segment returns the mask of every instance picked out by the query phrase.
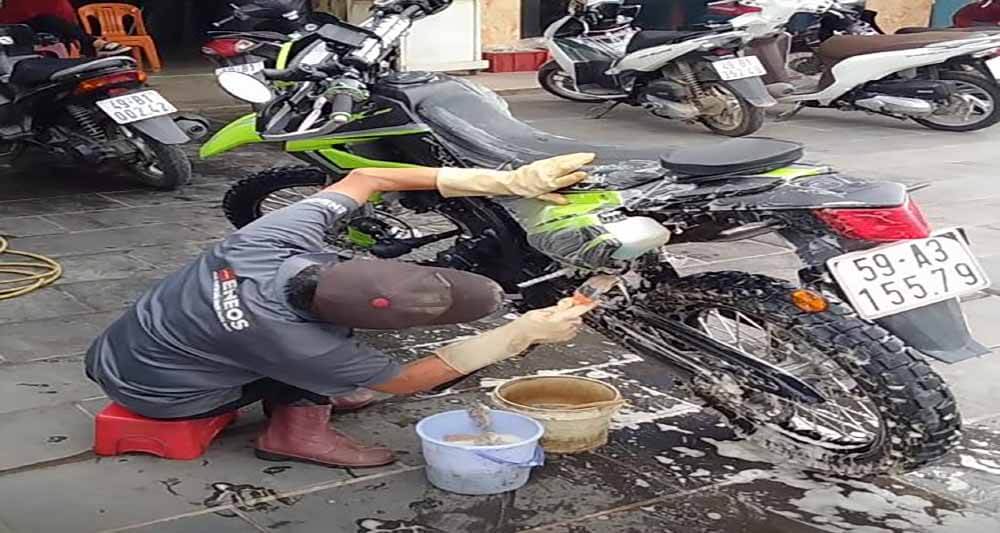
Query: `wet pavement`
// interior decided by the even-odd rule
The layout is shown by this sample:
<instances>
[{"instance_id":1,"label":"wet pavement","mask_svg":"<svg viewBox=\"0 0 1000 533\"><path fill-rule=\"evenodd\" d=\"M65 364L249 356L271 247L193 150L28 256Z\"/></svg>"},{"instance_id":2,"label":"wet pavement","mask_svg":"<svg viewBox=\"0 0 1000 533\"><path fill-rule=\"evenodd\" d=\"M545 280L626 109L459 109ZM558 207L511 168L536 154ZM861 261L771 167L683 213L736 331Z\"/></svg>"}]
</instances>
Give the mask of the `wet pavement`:
<instances>
[{"instance_id":1,"label":"wet pavement","mask_svg":"<svg viewBox=\"0 0 1000 533\"><path fill-rule=\"evenodd\" d=\"M52 169L37 161L18 173L4 168L0 198L0 235L10 236L13 248L57 257L67 272L55 286L0 304L0 532L79 532L117 530L158 532L251 531L350 533L583 532L978 532L1000 531L1000 406L993 397L1000 359L989 357L938 369L953 385L967 422L962 446L940 463L906 475L865 480L839 480L798 471L741 442L714 416L671 394L671 377L656 362L646 361L593 334L583 334L572 346L539 348L527 358L499 364L437 399L396 398L334 420L342 431L397 449L402 459L397 465L369 470L337 470L291 463L265 463L252 457L252 440L264 417L252 408L216 440L202 459L176 463L142 455L99 459L90 452L93 417L107 402L81 372L81 355L92 338L153 281L163 277L229 231L218 204L230 180L287 160L279 153L255 147L197 165L194 184L179 193L152 192L81 169ZM487 497L456 496L433 489L425 482L414 423L426 415L469 405L500 379L547 372L601 378L619 386L631 404L615 420L610 444L590 454L549 458L527 486L513 493ZM915 194L935 226L967 225L976 251L996 280L1000 277L1000 188L995 171L1000 130L960 135L937 133L889 120L828 112L807 112L790 122L767 125L762 134L807 142L811 158L862 176L935 185ZM720 141L696 127L669 123L634 110L618 110L599 123L581 118L586 109L539 95L510 96L515 113L545 129L591 142L660 144L664 147ZM795 273L794 257L780 242L768 238L718 246L676 246L688 272L741 269L787 277ZM370 337L372 343L405 359L426 355L434 346L472 331L466 326ZM991 291L973 296L963 305L976 335L992 348L1000 347L1000 299Z\"/></svg>"}]
</instances>

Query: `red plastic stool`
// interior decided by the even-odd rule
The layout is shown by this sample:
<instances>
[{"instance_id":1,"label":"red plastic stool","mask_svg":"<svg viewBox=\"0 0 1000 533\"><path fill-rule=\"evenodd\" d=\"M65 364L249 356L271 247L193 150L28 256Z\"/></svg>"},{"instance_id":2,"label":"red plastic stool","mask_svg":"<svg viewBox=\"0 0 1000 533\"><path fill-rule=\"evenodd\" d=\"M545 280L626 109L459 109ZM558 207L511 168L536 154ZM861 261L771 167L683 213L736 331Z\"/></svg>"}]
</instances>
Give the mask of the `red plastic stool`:
<instances>
[{"instance_id":1,"label":"red plastic stool","mask_svg":"<svg viewBox=\"0 0 1000 533\"><path fill-rule=\"evenodd\" d=\"M168 421L145 418L117 404L113 403L104 408L95 418L95 433L94 450L97 455L112 456L130 452L144 452L168 459L191 460L201 456L218 433L233 421L237 415L236 411L210 418L191 420Z\"/></svg>"}]
</instances>

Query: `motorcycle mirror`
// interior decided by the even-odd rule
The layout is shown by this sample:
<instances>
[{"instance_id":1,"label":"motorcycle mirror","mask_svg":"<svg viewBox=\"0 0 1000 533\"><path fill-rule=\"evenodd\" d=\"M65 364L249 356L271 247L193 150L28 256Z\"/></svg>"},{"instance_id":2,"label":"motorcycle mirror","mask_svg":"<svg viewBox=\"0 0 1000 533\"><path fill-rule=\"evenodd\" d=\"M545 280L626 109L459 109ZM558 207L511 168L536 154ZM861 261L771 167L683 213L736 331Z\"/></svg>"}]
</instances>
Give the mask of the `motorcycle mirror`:
<instances>
[{"instance_id":1,"label":"motorcycle mirror","mask_svg":"<svg viewBox=\"0 0 1000 533\"><path fill-rule=\"evenodd\" d=\"M236 72L223 72L218 75L217 80L219 84L227 93L236 98L250 103L259 104L264 104L270 102L274 97L272 90L266 83L248 74Z\"/></svg>"}]
</instances>

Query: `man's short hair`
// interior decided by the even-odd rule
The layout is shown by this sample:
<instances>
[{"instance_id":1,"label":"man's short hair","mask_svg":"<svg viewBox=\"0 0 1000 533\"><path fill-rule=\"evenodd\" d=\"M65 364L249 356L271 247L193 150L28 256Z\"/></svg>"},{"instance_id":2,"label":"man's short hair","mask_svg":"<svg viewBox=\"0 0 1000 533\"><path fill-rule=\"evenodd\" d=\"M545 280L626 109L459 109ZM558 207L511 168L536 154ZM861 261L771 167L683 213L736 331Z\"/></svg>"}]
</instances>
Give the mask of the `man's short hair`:
<instances>
[{"instance_id":1,"label":"man's short hair","mask_svg":"<svg viewBox=\"0 0 1000 533\"><path fill-rule=\"evenodd\" d=\"M292 306L301 311L311 312L314 298L319 282L320 274L322 269L321 265L312 265L304 269L290 279L286 287L285 292L286 299Z\"/></svg>"}]
</instances>

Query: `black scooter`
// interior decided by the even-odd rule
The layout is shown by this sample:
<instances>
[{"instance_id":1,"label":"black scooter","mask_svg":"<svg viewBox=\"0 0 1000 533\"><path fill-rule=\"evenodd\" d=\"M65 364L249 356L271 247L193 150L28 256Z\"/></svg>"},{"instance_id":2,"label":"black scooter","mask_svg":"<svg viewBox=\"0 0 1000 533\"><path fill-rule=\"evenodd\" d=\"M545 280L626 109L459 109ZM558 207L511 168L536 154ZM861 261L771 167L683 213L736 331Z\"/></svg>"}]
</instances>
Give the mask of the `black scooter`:
<instances>
[{"instance_id":1,"label":"black scooter","mask_svg":"<svg viewBox=\"0 0 1000 533\"><path fill-rule=\"evenodd\" d=\"M191 140L184 129L203 129L189 118L172 118L177 110L165 97L145 86L146 76L131 57L120 57L68 59L34 56L35 34L27 25L2 25L0 29L0 160L12 160L28 147L39 148L61 160L91 167L108 165L128 168L141 183L170 191L187 183L191 176L191 163L179 146Z\"/></svg>"}]
</instances>

